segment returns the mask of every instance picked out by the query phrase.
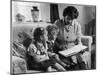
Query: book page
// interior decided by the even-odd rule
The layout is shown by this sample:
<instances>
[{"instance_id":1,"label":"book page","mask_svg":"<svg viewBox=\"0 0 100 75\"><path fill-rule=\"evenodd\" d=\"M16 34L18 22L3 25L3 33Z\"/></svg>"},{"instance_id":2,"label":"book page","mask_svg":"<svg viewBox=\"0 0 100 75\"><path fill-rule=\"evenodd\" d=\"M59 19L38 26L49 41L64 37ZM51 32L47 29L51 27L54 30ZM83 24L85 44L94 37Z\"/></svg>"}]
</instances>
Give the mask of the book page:
<instances>
[{"instance_id":1,"label":"book page","mask_svg":"<svg viewBox=\"0 0 100 75\"><path fill-rule=\"evenodd\" d=\"M65 56L67 56L65 57L70 56L74 54L78 53L83 50L87 48L87 46L81 45L77 45L73 47L62 51L59 51L60 54Z\"/></svg>"}]
</instances>

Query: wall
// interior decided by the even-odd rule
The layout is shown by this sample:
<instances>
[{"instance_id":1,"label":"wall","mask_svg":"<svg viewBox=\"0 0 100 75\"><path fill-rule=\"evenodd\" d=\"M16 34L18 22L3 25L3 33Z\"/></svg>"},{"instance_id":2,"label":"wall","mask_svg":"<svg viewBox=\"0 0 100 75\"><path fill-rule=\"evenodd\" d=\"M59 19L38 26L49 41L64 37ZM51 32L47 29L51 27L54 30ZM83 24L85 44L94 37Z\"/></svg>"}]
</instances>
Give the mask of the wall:
<instances>
[{"instance_id":1,"label":"wall","mask_svg":"<svg viewBox=\"0 0 100 75\"><path fill-rule=\"evenodd\" d=\"M36 3L28 2L21 2L13 1L12 4L12 19L14 23L15 21L15 16L18 12L19 13L25 16L25 21L30 20L32 20L31 12L32 6L37 6L40 10L40 3ZM39 20L41 17L40 15ZM41 14L41 13L40 12L40 14Z\"/></svg>"},{"instance_id":2,"label":"wall","mask_svg":"<svg viewBox=\"0 0 100 75\"><path fill-rule=\"evenodd\" d=\"M48 3L42 3L40 4L41 14L41 19L44 21L50 21L50 4Z\"/></svg>"},{"instance_id":3,"label":"wall","mask_svg":"<svg viewBox=\"0 0 100 75\"><path fill-rule=\"evenodd\" d=\"M12 4L12 22L15 22L15 16L18 12L19 13L25 16L25 21L31 20L32 22L32 20L31 12L32 6L37 6L39 10L40 14L39 12L39 20L48 21L50 20L50 7L49 3L44 3L46 4L42 3L37 3L33 2L35 3L29 2L21 2L13 1Z\"/></svg>"},{"instance_id":4,"label":"wall","mask_svg":"<svg viewBox=\"0 0 100 75\"><path fill-rule=\"evenodd\" d=\"M39 19L45 21L50 21L50 3L39 3L25 2L12 2L12 17L13 23L15 21L14 16L15 18L15 15L19 12L23 14L24 16L25 14L26 20L32 20L31 11L30 13L31 7L32 6L34 6L32 5L37 6L38 6L40 13L39 12L39 16L40 14ZM95 8L94 6L90 6L78 5L72 5L70 6L75 6L78 10L79 12L79 16L77 20L79 20L77 21L81 24L82 30L83 35L85 31L85 26L90 20L91 22L91 19L95 18L95 11L96 13ZM71 5L69 4L60 4L58 5L59 13L60 18L62 18L63 9L68 6L69 6Z\"/></svg>"}]
</instances>

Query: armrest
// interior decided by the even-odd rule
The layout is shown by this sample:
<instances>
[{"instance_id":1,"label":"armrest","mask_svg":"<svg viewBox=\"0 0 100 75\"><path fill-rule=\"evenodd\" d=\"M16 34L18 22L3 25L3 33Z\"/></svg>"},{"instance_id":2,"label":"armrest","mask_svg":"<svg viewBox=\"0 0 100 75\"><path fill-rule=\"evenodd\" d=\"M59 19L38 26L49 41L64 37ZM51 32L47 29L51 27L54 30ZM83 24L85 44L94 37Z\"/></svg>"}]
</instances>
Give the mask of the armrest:
<instances>
[{"instance_id":1,"label":"armrest","mask_svg":"<svg viewBox=\"0 0 100 75\"><path fill-rule=\"evenodd\" d=\"M81 38L82 44L88 46L88 50L91 51L92 38L91 36L81 36Z\"/></svg>"},{"instance_id":2,"label":"armrest","mask_svg":"<svg viewBox=\"0 0 100 75\"><path fill-rule=\"evenodd\" d=\"M15 56L12 56L12 72L11 73L13 74L26 73L27 69L25 59Z\"/></svg>"},{"instance_id":3,"label":"armrest","mask_svg":"<svg viewBox=\"0 0 100 75\"><path fill-rule=\"evenodd\" d=\"M82 36L81 38L82 44L87 46L88 47L87 52L88 50L88 57L87 61L88 65L87 63L88 69L91 69L91 50L92 38L91 36Z\"/></svg>"}]
</instances>

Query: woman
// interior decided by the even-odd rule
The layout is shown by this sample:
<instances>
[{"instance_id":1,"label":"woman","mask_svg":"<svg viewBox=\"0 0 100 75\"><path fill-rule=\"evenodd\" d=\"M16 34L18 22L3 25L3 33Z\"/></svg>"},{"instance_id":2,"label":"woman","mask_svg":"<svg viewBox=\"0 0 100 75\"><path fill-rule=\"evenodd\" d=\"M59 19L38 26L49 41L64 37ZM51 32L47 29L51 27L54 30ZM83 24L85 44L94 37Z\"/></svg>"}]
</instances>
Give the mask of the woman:
<instances>
[{"instance_id":1,"label":"woman","mask_svg":"<svg viewBox=\"0 0 100 75\"><path fill-rule=\"evenodd\" d=\"M60 50L65 50L79 44L83 44L81 42L81 37L82 35L81 30L81 26L77 21L76 19L78 18L79 14L78 10L73 6L69 6L65 8L63 12L63 19L59 20L58 19L55 23L58 27L59 28L59 32L58 36L56 40L56 44L55 47L57 51L55 52L58 52ZM85 61L83 60L86 60L81 57L82 54L74 56L71 57L72 62L76 63L74 64L80 63L84 63ZM79 68L81 68L85 67L83 66L81 67Z\"/></svg>"}]
</instances>

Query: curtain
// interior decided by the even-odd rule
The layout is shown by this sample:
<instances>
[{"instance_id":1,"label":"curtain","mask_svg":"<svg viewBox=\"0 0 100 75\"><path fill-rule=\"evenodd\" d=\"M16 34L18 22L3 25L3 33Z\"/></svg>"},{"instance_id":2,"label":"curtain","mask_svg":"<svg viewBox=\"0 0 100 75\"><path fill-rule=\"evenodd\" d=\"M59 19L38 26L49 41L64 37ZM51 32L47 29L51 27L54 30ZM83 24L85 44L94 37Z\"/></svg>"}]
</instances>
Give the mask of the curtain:
<instances>
[{"instance_id":1,"label":"curtain","mask_svg":"<svg viewBox=\"0 0 100 75\"><path fill-rule=\"evenodd\" d=\"M58 5L57 4L50 4L50 19L51 23L54 23L58 18L59 20L59 16Z\"/></svg>"}]
</instances>

